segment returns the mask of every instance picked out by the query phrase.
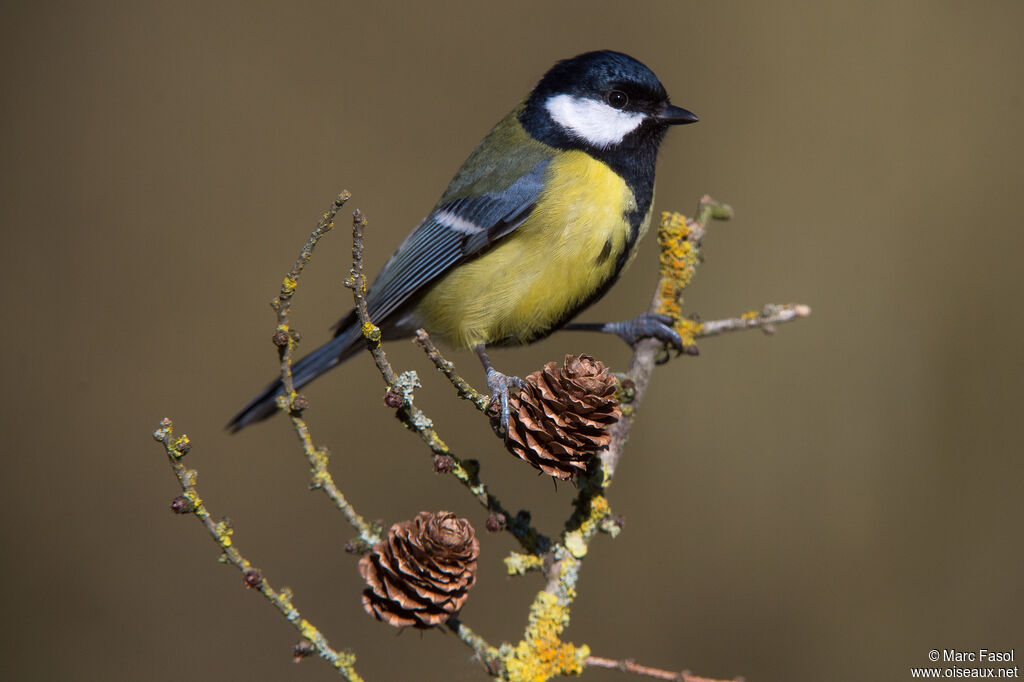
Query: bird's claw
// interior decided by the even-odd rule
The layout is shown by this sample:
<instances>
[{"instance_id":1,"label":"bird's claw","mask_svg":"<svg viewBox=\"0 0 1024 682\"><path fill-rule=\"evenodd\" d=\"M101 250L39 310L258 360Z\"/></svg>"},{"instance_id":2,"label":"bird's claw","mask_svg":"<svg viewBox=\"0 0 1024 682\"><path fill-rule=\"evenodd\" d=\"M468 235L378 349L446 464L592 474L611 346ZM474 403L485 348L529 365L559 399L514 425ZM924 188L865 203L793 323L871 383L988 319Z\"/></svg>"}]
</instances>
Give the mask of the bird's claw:
<instances>
[{"instance_id":1,"label":"bird's claw","mask_svg":"<svg viewBox=\"0 0 1024 682\"><path fill-rule=\"evenodd\" d=\"M509 400L509 393L510 387L520 391L526 384L520 377L504 374L490 367L487 371L486 379L488 388L491 392L491 397L488 406L488 411L496 405L500 405L500 422L502 433L508 433L508 426L510 417Z\"/></svg>"},{"instance_id":2,"label":"bird's claw","mask_svg":"<svg viewBox=\"0 0 1024 682\"><path fill-rule=\"evenodd\" d=\"M684 350L682 340L679 334L673 327L674 320L671 316L657 313L644 313L631 320L605 324L603 331L616 334L632 347L642 338L652 338L656 339L680 352Z\"/></svg>"}]
</instances>

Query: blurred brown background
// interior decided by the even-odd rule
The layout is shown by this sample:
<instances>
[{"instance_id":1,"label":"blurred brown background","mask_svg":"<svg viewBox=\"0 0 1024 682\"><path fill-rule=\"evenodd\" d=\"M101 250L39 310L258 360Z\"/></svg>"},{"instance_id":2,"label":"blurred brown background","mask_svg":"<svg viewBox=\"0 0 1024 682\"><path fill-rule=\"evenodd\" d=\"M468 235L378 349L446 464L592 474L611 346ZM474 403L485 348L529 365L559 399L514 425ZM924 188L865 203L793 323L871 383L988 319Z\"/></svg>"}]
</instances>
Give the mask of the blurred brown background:
<instances>
[{"instance_id":1,"label":"blurred brown background","mask_svg":"<svg viewBox=\"0 0 1024 682\"><path fill-rule=\"evenodd\" d=\"M221 429L228 417L276 371L269 300L321 211L346 186L371 220L368 263L374 271L433 203L471 148L556 59L605 46L631 53L654 68L677 103L700 114L700 124L672 131L661 155L656 208L691 211L704 191L735 206L736 220L714 226L686 307L710 320L771 302L806 302L815 315L768 338L750 332L703 342L700 357L675 360L658 372L610 498L628 525L618 540L599 536L586 563L568 637L601 655L753 682L805 680L906 680L932 648L1024 648L1020 423L1024 74L1020 2L618 3L129 3L7 4L1 45L4 322L2 637L0 676L12 680L335 679L322 662L291 663L295 632L228 567L196 522L167 511L177 486L151 432L165 414L195 440L189 459L213 512L231 516L240 548L276 583L293 586L298 604L336 646L355 651L367 680L476 680L483 674L452 635L393 631L362 613L355 562L341 547L353 534L323 496L307 492L308 473L288 426L279 418L232 437ZM485 515L453 480L433 475L425 448L395 424L370 361L358 359L308 389L315 439L332 447L334 472L363 514L393 522L425 509L452 508L482 528ZM389 347L393 362L424 377L420 399L458 454L479 458L496 493L513 509L528 506L543 529L557 533L573 495L511 458L409 343ZM508 536L486 536L479 584L463 618L494 643L519 637L538 578L507 579L499 561L514 546ZM347 228L324 242L298 292L294 319L311 348L349 306ZM531 348L497 353L498 367L523 374L567 352L590 352L621 369L629 354L618 340L561 333ZM583 319L620 319L637 313L651 297L656 253L651 239L623 282ZM467 376L482 384L475 357L453 354ZM621 672L587 671L588 680L628 679Z\"/></svg>"}]
</instances>

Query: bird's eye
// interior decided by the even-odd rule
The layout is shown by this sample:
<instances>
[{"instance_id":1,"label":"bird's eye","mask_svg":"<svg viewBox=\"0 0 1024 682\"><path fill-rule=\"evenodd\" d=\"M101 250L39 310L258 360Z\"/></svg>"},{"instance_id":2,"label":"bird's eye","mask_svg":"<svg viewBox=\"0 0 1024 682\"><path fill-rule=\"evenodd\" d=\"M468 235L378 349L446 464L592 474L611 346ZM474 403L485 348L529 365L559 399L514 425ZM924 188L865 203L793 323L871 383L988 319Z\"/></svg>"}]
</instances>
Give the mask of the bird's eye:
<instances>
[{"instance_id":1,"label":"bird's eye","mask_svg":"<svg viewBox=\"0 0 1024 682\"><path fill-rule=\"evenodd\" d=\"M627 105L629 100L627 95L623 92L618 90L610 90L605 97L608 105L616 109L623 109Z\"/></svg>"}]
</instances>

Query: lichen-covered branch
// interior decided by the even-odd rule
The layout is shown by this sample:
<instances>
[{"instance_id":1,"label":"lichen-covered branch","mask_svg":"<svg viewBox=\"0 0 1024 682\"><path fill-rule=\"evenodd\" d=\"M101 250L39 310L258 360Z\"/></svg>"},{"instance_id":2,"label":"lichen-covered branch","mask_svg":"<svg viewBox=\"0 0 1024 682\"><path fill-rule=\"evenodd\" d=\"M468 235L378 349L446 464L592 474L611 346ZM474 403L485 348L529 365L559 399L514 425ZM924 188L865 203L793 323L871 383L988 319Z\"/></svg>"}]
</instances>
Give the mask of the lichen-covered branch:
<instances>
[{"instance_id":1,"label":"lichen-covered branch","mask_svg":"<svg viewBox=\"0 0 1024 682\"><path fill-rule=\"evenodd\" d=\"M356 659L354 655L332 649L326 639L315 626L303 617L292 601L292 593L287 587L276 591L260 570L253 565L236 547L233 540L233 529L226 519L215 521L207 509L197 489L197 471L186 467L181 460L191 449L192 443L186 434L175 438L171 419L164 418L153 433L154 439L163 444L168 459L184 494L172 502L172 510L178 514L192 513L203 525L220 548L222 561L234 566L242 573L245 586L259 592L279 610L313 648L315 653L333 665L348 682L363 682L354 668Z\"/></svg>"},{"instance_id":2,"label":"lichen-covered branch","mask_svg":"<svg viewBox=\"0 0 1024 682\"><path fill-rule=\"evenodd\" d=\"M445 375L457 390L460 397L469 401L481 412L487 413L490 402L489 396L476 390L462 377L455 370L454 363L445 359L428 334L425 329L417 329L415 337L415 343L422 348L438 370Z\"/></svg>"},{"instance_id":3,"label":"lichen-covered branch","mask_svg":"<svg viewBox=\"0 0 1024 682\"><path fill-rule=\"evenodd\" d=\"M380 540L380 530L375 528L358 513L337 486L328 468L329 452L326 448L317 448L314 444L307 424L301 414L308 405L307 399L295 391L292 373L293 354L299 341L299 334L290 326L289 319L291 300L297 288L304 266L310 261L314 250L322 237L334 228L334 218L351 196L348 190L343 190L322 217L308 239L290 271L283 278L279 295L271 304L277 315L277 324L273 340L279 351L281 380L284 388L277 400L278 407L288 414L302 447L313 476L311 488L323 490L358 533L361 541L369 547Z\"/></svg>"},{"instance_id":4,"label":"lichen-covered branch","mask_svg":"<svg viewBox=\"0 0 1024 682\"><path fill-rule=\"evenodd\" d=\"M631 661L591 656L589 646L563 642L583 560L595 535L600 531L616 536L622 521L612 514L607 494L623 454L635 415L647 390L654 368L668 357L662 342L644 338L634 344L629 370L618 378L617 400L613 398L614 381L609 376L601 395L622 417L607 431L598 431L608 443L583 474L586 457L573 472L578 488L571 514L557 540L544 536L531 524L529 511L509 512L480 479L478 461L458 459L434 428L432 420L414 403L414 392L420 385L416 372L395 372L382 347L382 332L369 317L367 299L368 283L362 266L366 219L357 209L353 215L352 269L345 285L352 289L361 330L386 387L385 403L395 409L401 424L418 435L433 454L435 471L453 474L489 513L487 528L493 532L508 530L517 540L525 553L513 552L505 561L510 576L541 571L546 581L530 605L527 627L520 642L494 647L457 618L461 603L453 608L445 626L471 648L491 677L517 682L539 682L558 675L580 674L587 666L616 669L649 678L687 682L725 682L641 665ZM702 241L710 221L729 219L732 209L704 195L693 220L676 213L663 213L658 236L660 251L659 278L649 312L670 316L683 341L682 353L697 355L696 340L732 331L758 329L771 334L777 325L810 315L807 305L766 305L760 312L752 311L737 317L706 322L684 317L682 293L699 266ZM289 323L290 304L303 271L320 239L333 228L335 216L350 196L344 191L325 213L281 285L280 293L272 304L277 316L274 342L279 351L283 390L276 403L289 416L313 474L313 487L323 490L358 532L362 544L369 548L381 540L382 532L360 516L337 487L329 471L327 449L315 446L303 416L308 401L295 390L291 366L299 337ZM332 650L318 630L295 609L289 589L274 590L264 576L232 545L230 524L210 517L195 487L195 473L180 462L191 445L187 436L174 437L170 420L164 420L153 436L162 442L184 493L171 506L178 513L194 513L221 548L223 560L242 570L246 585L263 593L299 631L305 640L294 648L296 659L314 652L332 663L347 680L359 680L353 655ZM424 330L418 330L415 340L438 370L453 384L459 395L487 415L489 399L458 374ZM599 446L581 449L586 455ZM441 623L432 615L428 625Z\"/></svg>"},{"instance_id":5,"label":"lichen-covered branch","mask_svg":"<svg viewBox=\"0 0 1024 682\"><path fill-rule=\"evenodd\" d=\"M766 304L760 312L750 310L739 317L700 322L698 331L694 334L696 338L702 338L714 336L733 331L741 331L751 329L760 329L766 334L773 334L777 324L793 321L811 315L811 310L809 306L802 304Z\"/></svg>"},{"instance_id":6,"label":"lichen-covered branch","mask_svg":"<svg viewBox=\"0 0 1024 682\"><path fill-rule=\"evenodd\" d=\"M463 623L456 616L447 620L446 627L457 635L461 641L470 647L491 676L500 678L505 675L505 667L499 650L488 644L485 640Z\"/></svg>"},{"instance_id":7,"label":"lichen-covered branch","mask_svg":"<svg viewBox=\"0 0 1024 682\"><path fill-rule=\"evenodd\" d=\"M350 191L343 190L323 215L303 247L291 270L283 278L279 295L270 304L277 314L277 326L273 339L279 350L281 365L281 378L285 389L286 407L291 406L295 399L293 379L291 369L292 357L299 336L290 327L288 322L291 300L297 288L299 279L306 264L311 260L313 252L322 237L332 230L337 213L351 197ZM301 411L304 405L295 406L296 411Z\"/></svg>"}]
</instances>

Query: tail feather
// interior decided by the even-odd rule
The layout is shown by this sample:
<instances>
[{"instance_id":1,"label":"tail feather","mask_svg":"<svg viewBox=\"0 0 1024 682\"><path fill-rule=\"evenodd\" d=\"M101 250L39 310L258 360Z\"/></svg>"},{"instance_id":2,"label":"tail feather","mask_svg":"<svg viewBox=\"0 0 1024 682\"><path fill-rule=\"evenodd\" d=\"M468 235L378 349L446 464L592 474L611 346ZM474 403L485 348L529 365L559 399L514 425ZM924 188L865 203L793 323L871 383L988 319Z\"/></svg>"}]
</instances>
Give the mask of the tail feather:
<instances>
[{"instance_id":1,"label":"tail feather","mask_svg":"<svg viewBox=\"0 0 1024 682\"><path fill-rule=\"evenodd\" d=\"M359 326L350 326L339 330L337 335L330 341L295 362L292 368L294 387L298 389L355 354L359 349L357 342L361 337ZM277 410L276 399L283 391L283 384L279 378L268 385L230 420L226 427L232 432L236 432L249 425L272 416Z\"/></svg>"}]
</instances>

